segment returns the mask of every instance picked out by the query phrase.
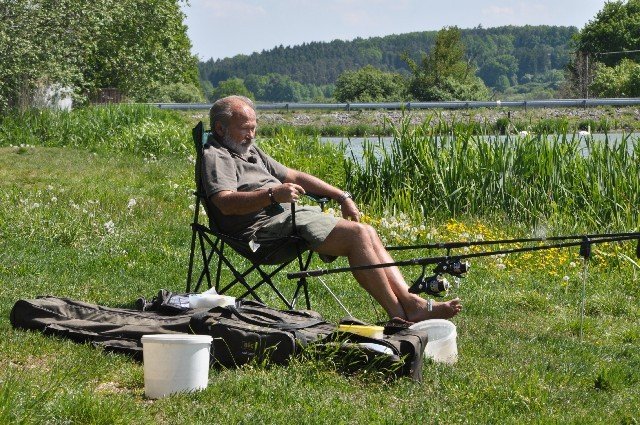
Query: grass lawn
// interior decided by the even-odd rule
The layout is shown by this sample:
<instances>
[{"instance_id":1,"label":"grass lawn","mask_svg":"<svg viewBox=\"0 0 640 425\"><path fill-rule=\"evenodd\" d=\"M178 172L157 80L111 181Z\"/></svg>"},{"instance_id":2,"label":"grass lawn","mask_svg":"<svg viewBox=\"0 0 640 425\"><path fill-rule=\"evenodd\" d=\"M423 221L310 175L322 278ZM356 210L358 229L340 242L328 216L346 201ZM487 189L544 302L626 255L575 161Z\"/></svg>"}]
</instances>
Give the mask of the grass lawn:
<instances>
[{"instance_id":1,"label":"grass lawn","mask_svg":"<svg viewBox=\"0 0 640 425\"><path fill-rule=\"evenodd\" d=\"M152 297L160 288L184 291L190 236L192 163L186 158L174 156L146 159L134 155L93 153L79 148L35 147L0 147L0 364L0 423L126 423L334 423L580 423L631 424L640 422L640 293L637 267L625 260L615 267L590 266L586 290L586 314L580 339L581 266L558 273L554 266L517 267L528 260L522 257L502 270L492 258L473 262L470 274L453 293L464 300L465 310L452 321L457 325L459 360L453 367L426 361L421 384L404 379L389 382L376 375L343 376L325 362L295 361L288 367L247 366L238 370L210 370L209 388L196 394L175 396L155 401L144 398L142 365L126 357L36 333L13 330L8 320L11 307L19 299L49 294L118 307L131 306L138 296ZM380 313L348 273L325 277L355 316L368 321L380 320ZM313 307L335 322L345 314L319 284L312 287ZM407 277L414 280L421 270L406 268Z\"/></svg>"}]
</instances>

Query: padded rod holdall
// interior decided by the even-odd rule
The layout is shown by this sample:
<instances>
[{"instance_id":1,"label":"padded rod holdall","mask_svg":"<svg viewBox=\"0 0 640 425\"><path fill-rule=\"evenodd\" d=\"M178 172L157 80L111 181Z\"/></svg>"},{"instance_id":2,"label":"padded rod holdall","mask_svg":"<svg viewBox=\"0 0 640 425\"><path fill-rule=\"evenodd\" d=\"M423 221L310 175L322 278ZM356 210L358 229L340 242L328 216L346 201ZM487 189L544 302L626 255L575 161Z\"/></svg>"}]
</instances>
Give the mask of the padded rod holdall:
<instances>
[{"instance_id":1,"label":"padded rod holdall","mask_svg":"<svg viewBox=\"0 0 640 425\"><path fill-rule=\"evenodd\" d=\"M142 350L141 337L145 334L190 333L189 324L191 314L161 315L156 312L106 307L75 300L50 296L43 296L35 299L19 300L14 304L10 314L11 324L16 328L42 331L46 335L53 335L67 338L79 343L90 343L108 350L131 355L142 361Z\"/></svg>"},{"instance_id":2,"label":"padded rod holdall","mask_svg":"<svg viewBox=\"0 0 640 425\"><path fill-rule=\"evenodd\" d=\"M352 371L368 368L392 371L394 376L407 376L420 381L423 355L427 340L426 332L404 328L386 327L384 339L373 339L346 332L337 332L337 325L326 321L316 312L308 310L276 310L254 301L238 301L235 305L210 309L189 309L185 307L184 295L161 290L152 302L138 301L139 310L107 307L64 298L49 296L17 301L11 310L10 321L14 328L37 330L45 334L67 338L80 343L90 343L108 350L128 354L142 361L142 336L148 334L179 333L193 333L213 336L211 364L234 368L253 361L269 364L287 364L291 357L300 354L306 346L315 345L317 355L347 356ZM372 349L370 344L386 350Z\"/></svg>"}]
</instances>

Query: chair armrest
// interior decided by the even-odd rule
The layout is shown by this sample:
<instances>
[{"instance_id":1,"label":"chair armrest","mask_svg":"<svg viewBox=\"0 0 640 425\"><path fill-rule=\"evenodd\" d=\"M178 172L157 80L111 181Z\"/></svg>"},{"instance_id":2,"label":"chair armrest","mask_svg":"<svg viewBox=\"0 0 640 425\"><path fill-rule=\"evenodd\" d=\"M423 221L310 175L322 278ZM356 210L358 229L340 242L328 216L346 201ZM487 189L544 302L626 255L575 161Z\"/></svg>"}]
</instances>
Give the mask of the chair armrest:
<instances>
[{"instance_id":1,"label":"chair armrest","mask_svg":"<svg viewBox=\"0 0 640 425\"><path fill-rule=\"evenodd\" d=\"M309 198L310 198L320 205L322 211L326 210L325 209L325 205L331 200L329 198L325 197L321 197L321 196L309 193L304 194Z\"/></svg>"}]
</instances>

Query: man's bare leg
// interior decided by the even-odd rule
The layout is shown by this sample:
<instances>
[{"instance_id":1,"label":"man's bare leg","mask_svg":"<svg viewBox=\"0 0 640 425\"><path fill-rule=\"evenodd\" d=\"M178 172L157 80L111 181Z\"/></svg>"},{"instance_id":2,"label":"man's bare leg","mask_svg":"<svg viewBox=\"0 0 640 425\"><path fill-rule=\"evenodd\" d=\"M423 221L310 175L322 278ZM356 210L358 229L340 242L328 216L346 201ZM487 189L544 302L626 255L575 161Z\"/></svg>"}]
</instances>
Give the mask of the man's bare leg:
<instances>
[{"instance_id":1,"label":"man's bare leg","mask_svg":"<svg viewBox=\"0 0 640 425\"><path fill-rule=\"evenodd\" d=\"M384 268L389 283L394 293L402 305L408 320L414 322L435 318L451 318L460 312L462 308L461 301L457 298L444 302L440 302L432 301L432 311L428 310L428 302L417 294L413 294L409 292L409 287L406 282L398 267L390 267ZM381 263L390 263L395 261L385 248L377 233L374 228L368 226L369 234L376 253Z\"/></svg>"},{"instance_id":2,"label":"man's bare leg","mask_svg":"<svg viewBox=\"0 0 640 425\"><path fill-rule=\"evenodd\" d=\"M428 312L427 301L419 296L408 292L408 287L397 267L357 270L352 273L360 285L372 295L385 310L390 317L399 317L414 322L434 318L447 318L452 317L460 311L461 305L458 299L442 303L433 303L433 310ZM317 250L320 253L341 256L347 256L351 266L372 265L394 261L384 248L374 229L370 226L345 220L341 220Z\"/></svg>"}]
</instances>

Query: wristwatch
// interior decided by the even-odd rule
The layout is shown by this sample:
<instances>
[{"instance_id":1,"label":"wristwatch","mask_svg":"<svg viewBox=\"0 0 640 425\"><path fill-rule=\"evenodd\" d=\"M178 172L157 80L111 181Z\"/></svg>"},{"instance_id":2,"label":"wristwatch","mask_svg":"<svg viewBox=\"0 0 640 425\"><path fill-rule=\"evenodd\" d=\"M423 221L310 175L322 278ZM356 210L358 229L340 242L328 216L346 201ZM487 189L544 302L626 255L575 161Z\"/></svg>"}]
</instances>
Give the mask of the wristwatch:
<instances>
[{"instance_id":1,"label":"wristwatch","mask_svg":"<svg viewBox=\"0 0 640 425\"><path fill-rule=\"evenodd\" d=\"M341 204L347 199L352 197L351 193L347 191L345 191L338 197L337 201L340 205Z\"/></svg>"}]
</instances>

